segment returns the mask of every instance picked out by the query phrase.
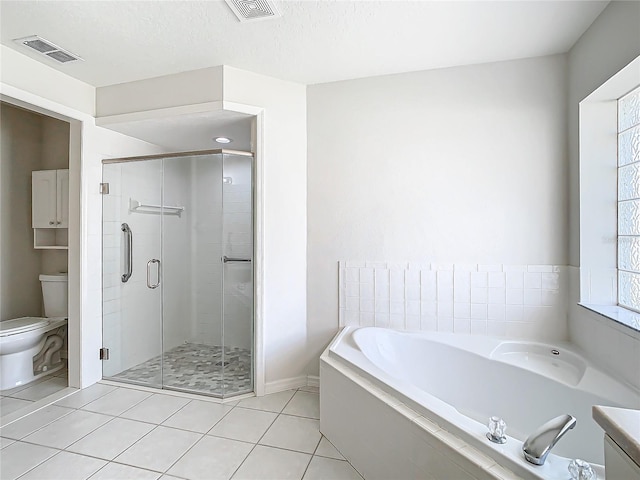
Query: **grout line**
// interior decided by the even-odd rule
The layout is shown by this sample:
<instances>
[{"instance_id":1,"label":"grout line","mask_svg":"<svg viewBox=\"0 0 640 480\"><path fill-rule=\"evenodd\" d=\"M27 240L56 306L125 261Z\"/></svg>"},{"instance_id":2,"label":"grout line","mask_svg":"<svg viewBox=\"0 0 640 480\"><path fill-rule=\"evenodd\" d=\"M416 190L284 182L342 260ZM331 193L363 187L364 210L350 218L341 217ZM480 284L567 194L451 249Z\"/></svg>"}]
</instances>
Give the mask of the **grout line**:
<instances>
[{"instance_id":1,"label":"grout line","mask_svg":"<svg viewBox=\"0 0 640 480\"><path fill-rule=\"evenodd\" d=\"M128 409L124 411L119 415L114 415L86 410L79 408L59 407L62 408L67 408L70 412L46 424L23 437L24 438L44 428L54 422L71 414L75 411L81 410L86 413L91 413L111 417L111 419L87 433L64 448L53 447L36 443L29 441L15 440L18 442L40 446L58 451L57 453L46 459L30 469L21 476L29 472L38 466L64 451L72 454L97 459L108 463L92 474L92 476L110 463L114 463L142 469L156 473L164 473L169 470L178 462L197 444L206 436L211 434L209 432L238 406L237 404L231 407L206 433L196 432L189 430L173 427L166 426L161 423L148 422L125 418L120 416L150 397L151 396L147 396ZM133 447L154 431L161 426L200 435L198 439L174 462L163 472L125 463L115 459ZM131 421L135 421L154 426L151 430L130 445L112 459L97 457L67 450L69 448L114 420L116 418L120 418ZM276 415L274 419L265 430L256 443L249 442L216 435L210 435L219 438L223 438L228 440L251 444L254 446L233 473L234 475L240 467L241 467L273 425L281 415L316 420L312 418L282 413L295 396L299 389L295 389L289 400L285 403L280 412L271 412L264 410L257 410L267 413L275 413ZM266 445L261 446L310 455L309 453L276 446ZM303 475L304 476L313 457L318 448L322 438L321 436L312 454L311 454ZM191 401L189 401L166 419L162 421L165 422L174 415L191 403ZM99 397L100 399L116 390L114 390ZM303 392L313 394L313 392Z\"/></svg>"},{"instance_id":2,"label":"grout line","mask_svg":"<svg viewBox=\"0 0 640 480\"><path fill-rule=\"evenodd\" d=\"M301 480L303 479L306 474L311 462L312 462L315 456L318 449L319 445L322 440L322 434L321 434L317 444L313 452L310 457L306 467L301 477Z\"/></svg>"},{"instance_id":3,"label":"grout line","mask_svg":"<svg viewBox=\"0 0 640 480\"><path fill-rule=\"evenodd\" d=\"M262 439L277 420L281 413L291 401L295 395L295 392L286 403L280 411L276 416L269 426L261 436L247 455L236 469L232 474L230 478L232 478L238 471L246 461L258 445ZM275 413L274 411L270 413Z\"/></svg>"},{"instance_id":4,"label":"grout line","mask_svg":"<svg viewBox=\"0 0 640 480\"><path fill-rule=\"evenodd\" d=\"M198 444L203 438L205 438L206 434L200 434L200 438L199 438L181 455L168 467L161 473L165 474L167 472L183 458L188 452L192 450L194 446ZM164 427L167 428L171 428L169 427ZM191 432L194 433L196 432Z\"/></svg>"},{"instance_id":5,"label":"grout line","mask_svg":"<svg viewBox=\"0 0 640 480\"><path fill-rule=\"evenodd\" d=\"M56 418L41 426L30 432L18 439L9 437L2 437L20 441L30 435L36 432L41 430L47 426L62 418L67 416L73 413L74 409L67 407L57 407L69 410L69 412ZM16 421L6 425L7 426L20 421L26 418L30 415L37 412L32 412ZM43 408L47 408L48 406Z\"/></svg>"},{"instance_id":6,"label":"grout line","mask_svg":"<svg viewBox=\"0 0 640 480\"><path fill-rule=\"evenodd\" d=\"M48 461L52 459L61 453L61 451L58 451L57 453L51 456L29 469L25 472L18 476L16 480L23 477L41 465Z\"/></svg>"}]
</instances>

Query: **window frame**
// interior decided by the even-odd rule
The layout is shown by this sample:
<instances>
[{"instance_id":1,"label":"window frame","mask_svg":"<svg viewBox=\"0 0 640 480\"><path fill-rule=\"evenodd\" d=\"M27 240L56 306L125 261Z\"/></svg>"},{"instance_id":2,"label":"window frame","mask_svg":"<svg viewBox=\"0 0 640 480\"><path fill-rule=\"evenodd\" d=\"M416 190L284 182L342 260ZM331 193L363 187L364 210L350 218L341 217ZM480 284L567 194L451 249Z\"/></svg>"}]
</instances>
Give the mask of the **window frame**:
<instances>
[{"instance_id":1,"label":"window frame","mask_svg":"<svg viewBox=\"0 0 640 480\"><path fill-rule=\"evenodd\" d=\"M633 92L640 84L640 55L579 103L580 208L580 299L578 304L636 331L640 331L640 313L620 305L618 301L618 100Z\"/></svg>"}]
</instances>

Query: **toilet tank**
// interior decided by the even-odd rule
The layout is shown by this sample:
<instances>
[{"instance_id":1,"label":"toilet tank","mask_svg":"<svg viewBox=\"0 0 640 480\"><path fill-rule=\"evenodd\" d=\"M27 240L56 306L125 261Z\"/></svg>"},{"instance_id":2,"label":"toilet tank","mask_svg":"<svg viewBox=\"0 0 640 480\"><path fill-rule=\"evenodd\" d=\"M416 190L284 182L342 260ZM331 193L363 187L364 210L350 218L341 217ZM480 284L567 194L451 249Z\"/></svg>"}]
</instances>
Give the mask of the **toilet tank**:
<instances>
[{"instance_id":1,"label":"toilet tank","mask_svg":"<svg viewBox=\"0 0 640 480\"><path fill-rule=\"evenodd\" d=\"M43 295L45 317L68 317L68 277L66 273L58 274L41 274L39 278L41 282Z\"/></svg>"}]
</instances>

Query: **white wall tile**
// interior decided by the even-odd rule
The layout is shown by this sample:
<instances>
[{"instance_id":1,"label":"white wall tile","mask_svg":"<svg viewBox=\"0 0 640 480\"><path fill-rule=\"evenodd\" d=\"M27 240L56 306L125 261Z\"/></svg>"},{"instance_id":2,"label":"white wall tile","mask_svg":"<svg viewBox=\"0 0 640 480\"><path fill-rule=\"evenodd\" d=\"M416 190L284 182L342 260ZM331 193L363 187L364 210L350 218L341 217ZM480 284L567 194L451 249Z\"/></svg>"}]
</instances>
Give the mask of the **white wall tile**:
<instances>
[{"instance_id":1,"label":"white wall tile","mask_svg":"<svg viewBox=\"0 0 640 480\"><path fill-rule=\"evenodd\" d=\"M488 288L487 293L487 304L499 304L504 305L506 302L506 288Z\"/></svg>"},{"instance_id":2,"label":"white wall tile","mask_svg":"<svg viewBox=\"0 0 640 480\"><path fill-rule=\"evenodd\" d=\"M567 304L565 294L568 287L567 270L554 265L474 265L410 263L364 262L340 262L340 311L341 325L373 325L400 329L465 333L470 334L507 336L513 334L519 338L544 339L555 336L559 341L566 337Z\"/></svg>"},{"instance_id":3,"label":"white wall tile","mask_svg":"<svg viewBox=\"0 0 640 480\"><path fill-rule=\"evenodd\" d=\"M514 271L507 271L506 274L506 288L511 289L524 288L524 272Z\"/></svg>"},{"instance_id":4,"label":"white wall tile","mask_svg":"<svg viewBox=\"0 0 640 480\"><path fill-rule=\"evenodd\" d=\"M503 272L496 272L492 271L488 273L488 287L493 288L506 288L506 274Z\"/></svg>"},{"instance_id":5,"label":"white wall tile","mask_svg":"<svg viewBox=\"0 0 640 480\"><path fill-rule=\"evenodd\" d=\"M525 272L524 275L524 288L531 289L541 289L542 273L538 272Z\"/></svg>"},{"instance_id":6,"label":"white wall tile","mask_svg":"<svg viewBox=\"0 0 640 480\"><path fill-rule=\"evenodd\" d=\"M487 307L487 319L495 321L505 321L506 319L505 308L505 304L488 304Z\"/></svg>"},{"instance_id":7,"label":"white wall tile","mask_svg":"<svg viewBox=\"0 0 640 480\"><path fill-rule=\"evenodd\" d=\"M454 319L469 319L470 317L470 304L468 303L461 303L458 302L454 303Z\"/></svg>"},{"instance_id":8,"label":"white wall tile","mask_svg":"<svg viewBox=\"0 0 640 480\"><path fill-rule=\"evenodd\" d=\"M506 288L506 305L522 305L524 300L524 293L523 289L519 288Z\"/></svg>"}]
</instances>

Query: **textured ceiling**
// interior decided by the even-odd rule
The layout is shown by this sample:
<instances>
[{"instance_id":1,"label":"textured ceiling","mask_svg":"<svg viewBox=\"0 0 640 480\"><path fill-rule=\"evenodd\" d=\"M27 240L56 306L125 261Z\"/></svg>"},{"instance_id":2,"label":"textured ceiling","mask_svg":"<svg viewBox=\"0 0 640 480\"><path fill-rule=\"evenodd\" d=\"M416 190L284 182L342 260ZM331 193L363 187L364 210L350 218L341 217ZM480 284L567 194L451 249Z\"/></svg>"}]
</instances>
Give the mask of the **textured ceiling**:
<instances>
[{"instance_id":1,"label":"textured ceiling","mask_svg":"<svg viewBox=\"0 0 640 480\"><path fill-rule=\"evenodd\" d=\"M283 18L241 24L223 1L6 1L0 2L0 42L94 86L102 86L223 64L305 84L311 84L378 75L545 55L566 52L609 2L589 1L499 1L495 2L423 1L276 1ZM62 66L13 43L11 39L38 34L81 56L85 61Z\"/></svg>"}]
</instances>

